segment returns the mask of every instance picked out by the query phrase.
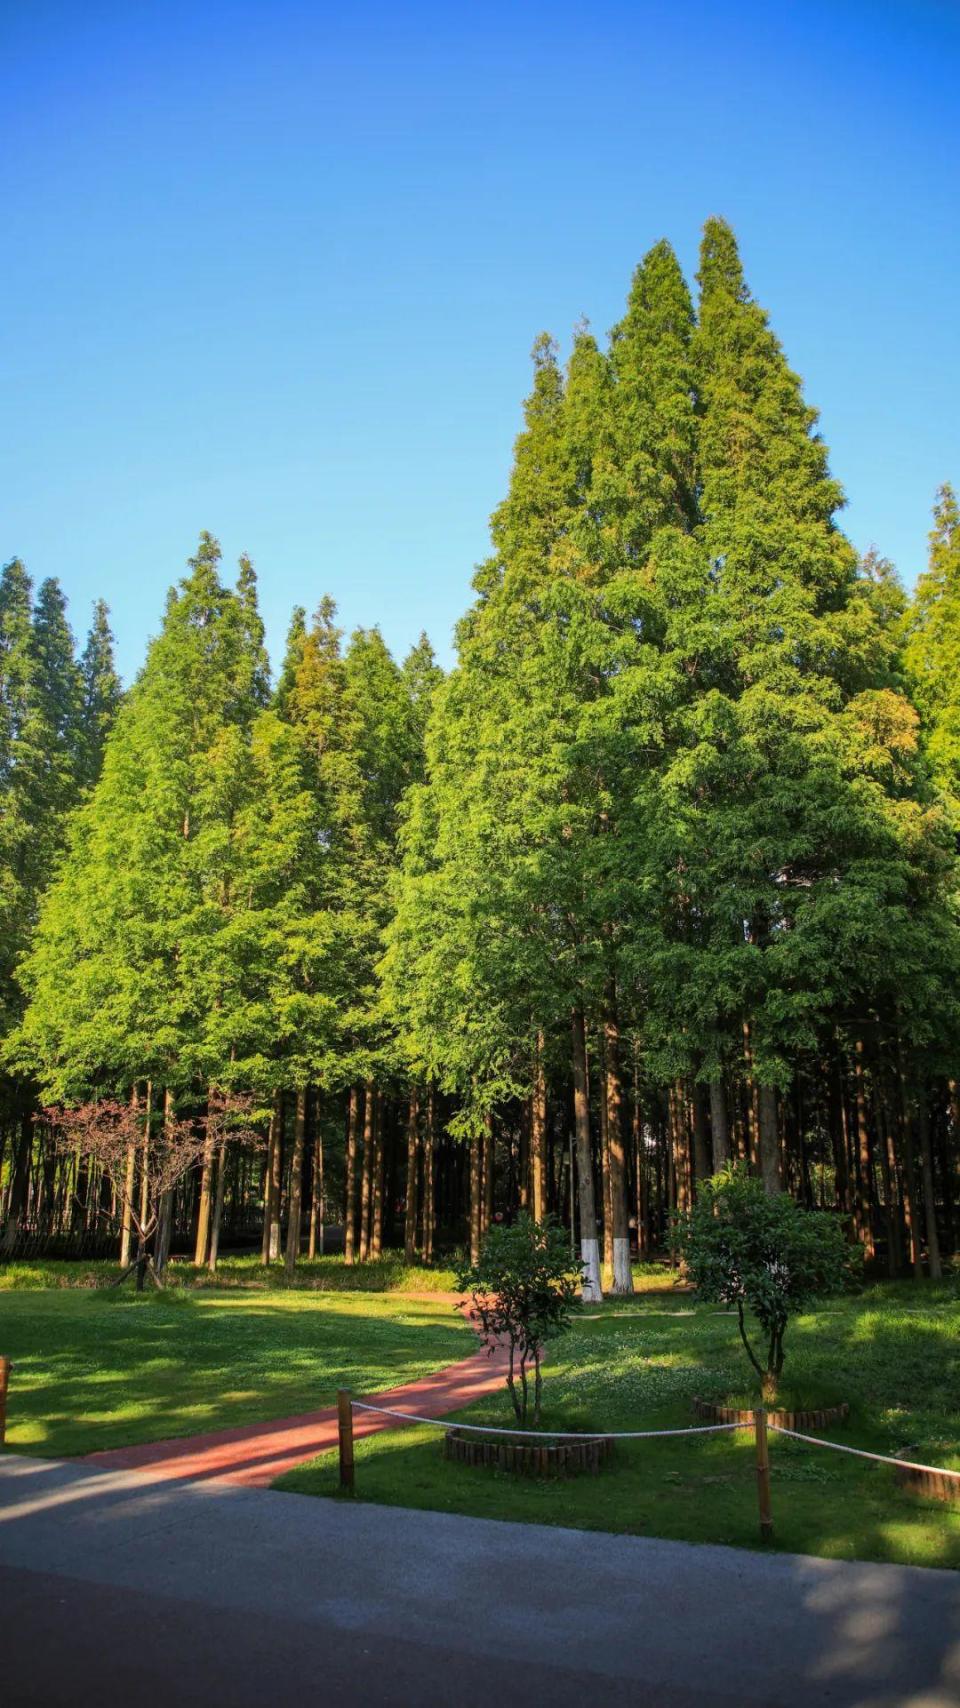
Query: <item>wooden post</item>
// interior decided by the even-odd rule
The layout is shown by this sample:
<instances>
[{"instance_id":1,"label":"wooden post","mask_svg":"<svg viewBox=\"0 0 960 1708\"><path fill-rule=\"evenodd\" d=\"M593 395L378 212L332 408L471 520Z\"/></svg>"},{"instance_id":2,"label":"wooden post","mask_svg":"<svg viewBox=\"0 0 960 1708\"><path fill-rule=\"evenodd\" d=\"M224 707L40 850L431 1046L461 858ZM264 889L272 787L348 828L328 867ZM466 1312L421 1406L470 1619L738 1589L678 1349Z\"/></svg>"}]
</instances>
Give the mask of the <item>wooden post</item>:
<instances>
[{"instance_id":1,"label":"wooden post","mask_svg":"<svg viewBox=\"0 0 960 1708\"><path fill-rule=\"evenodd\" d=\"M12 1367L11 1360L3 1355L0 1359L0 1447L4 1444L5 1438L7 1397L10 1371Z\"/></svg>"},{"instance_id":2,"label":"wooden post","mask_svg":"<svg viewBox=\"0 0 960 1708\"><path fill-rule=\"evenodd\" d=\"M337 1391L339 1455L339 1478L341 1488L347 1489L352 1493L354 1489L354 1461L352 1404L349 1390L341 1389Z\"/></svg>"},{"instance_id":3,"label":"wooden post","mask_svg":"<svg viewBox=\"0 0 960 1708\"><path fill-rule=\"evenodd\" d=\"M754 1410L754 1418L756 1442L757 1474L761 1541L770 1541L773 1536L773 1525L771 1513L769 1459L766 1410L762 1407Z\"/></svg>"}]
</instances>

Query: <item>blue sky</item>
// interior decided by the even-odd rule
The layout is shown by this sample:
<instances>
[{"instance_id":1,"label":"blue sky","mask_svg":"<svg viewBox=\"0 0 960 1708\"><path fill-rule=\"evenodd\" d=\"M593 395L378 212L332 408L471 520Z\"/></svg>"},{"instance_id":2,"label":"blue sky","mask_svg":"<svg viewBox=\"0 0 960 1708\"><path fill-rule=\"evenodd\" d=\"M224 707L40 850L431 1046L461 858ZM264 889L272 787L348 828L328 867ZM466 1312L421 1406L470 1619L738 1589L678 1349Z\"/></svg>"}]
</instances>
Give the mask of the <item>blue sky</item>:
<instances>
[{"instance_id":1,"label":"blue sky","mask_svg":"<svg viewBox=\"0 0 960 1708\"><path fill-rule=\"evenodd\" d=\"M256 562L271 649L277 656L292 605L333 593L346 627L377 622L398 654L426 627L444 660L507 475L535 334L545 326L564 344L581 313L603 335L619 315L634 263L663 234L692 274L702 219L722 212L737 228L749 280L804 378L850 501L844 523L859 547L875 541L910 581L923 562L932 492L944 478L960 482L960 223L958 219L960 4L810 2L574 5L241 3L0 0L3 237L0 558L21 554L34 576L60 575L79 630L97 593L109 599L124 675L137 670L166 594L204 526Z\"/></svg>"}]
</instances>

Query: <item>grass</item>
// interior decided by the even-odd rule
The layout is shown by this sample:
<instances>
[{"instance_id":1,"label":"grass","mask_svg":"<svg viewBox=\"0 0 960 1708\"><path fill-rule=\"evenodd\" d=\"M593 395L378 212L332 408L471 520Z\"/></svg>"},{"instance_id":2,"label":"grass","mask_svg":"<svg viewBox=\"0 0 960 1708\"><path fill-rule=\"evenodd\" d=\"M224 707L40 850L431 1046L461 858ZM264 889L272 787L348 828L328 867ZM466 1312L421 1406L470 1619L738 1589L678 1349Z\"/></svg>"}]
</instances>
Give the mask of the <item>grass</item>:
<instances>
[{"instance_id":1,"label":"grass","mask_svg":"<svg viewBox=\"0 0 960 1708\"><path fill-rule=\"evenodd\" d=\"M255 1291L300 1290L328 1292L411 1293L453 1292L456 1288L456 1263L453 1257L447 1265L405 1264L401 1254L391 1251L376 1260L347 1267L339 1255L299 1260L289 1281L282 1262L263 1267L257 1254L229 1255L221 1258L215 1275L183 1258L173 1259L167 1270L167 1287L207 1290L237 1289ZM41 1291L51 1289L92 1290L114 1286L122 1273L118 1264L107 1260L72 1260L40 1259L0 1264L0 1292ZM638 1292L685 1291L667 1264L651 1262L633 1265L634 1285Z\"/></svg>"},{"instance_id":2,"label":"grass","mask_svg":"<svg viewBox=\"0 0 960 1708\"><path fill-rule=\"evenodd\" d=\"M6 1440L11 1449L42 1455L65 1456L297 1414L333 1402L338 1385L367 1393L406 1382L468 1355L475 1342L447 1300L404 1300L396 1295L174 1290L137 1295L131 1290L11 1290L0 1299L0 1351L13 1359Z\"/></svg>"},{"instance_id":3,"label":"grass","mask_svg":"<svg viewBox=\"0 0 960 1708\"><path fill-rule=\"evenodd\" d=\"M539 1481L444 1461L438 1431L411 1428L386 1432L356 1444L357 1493L364 1500L499 1518L753 1547L759 1545L753 1439L745 1432L617 1445L614 1463L597 1477ZM850 1423L825 1433L827 1439L960 1469L957 1424L960 1408L960 1307L952 1286L882 1285L798 1320L790 1329L784 1400L816 1405L845 1397L851 1405ZM692 1396L753 1402L734 1318L683 1297L642 1297L593 1307L554 1350L545 1384L545 1428L620 1430L692 1425ZM899 1489L887 1469L771 1435L775 1547L829 1557L960 1567L960 1509L921 1500ZM335 1456L328 1455L279 1479L278 1487L318 1495L337 1494ZM512 1422L505 1393L457 1414L457 1421Z\"/></svg>"},{"instance_id":4,"label":"grass","mask_svg":"<svg viewBox=\"0 0 960 1708\"><path fill-rule=\"evenodd\" d=\"M455 1289L454 1269L406 1264L398 1253L388 1253L378 1260L348 1267L338 1255L299 1261L289 1282L282 1262L263 1267L257 1254L222 1257L215 1274L182 1258L173 1260L167 1270L167 1287L201 1290L235 1289L256 1291L297 1290L332 1292L443 1292ZM81 1261L40 1259L0 1264L0 1292L40 1291L49 1289L88 1290L111 1287L122 1273L118 1264L107 1260Z\"/></svg>"}]
</instances>

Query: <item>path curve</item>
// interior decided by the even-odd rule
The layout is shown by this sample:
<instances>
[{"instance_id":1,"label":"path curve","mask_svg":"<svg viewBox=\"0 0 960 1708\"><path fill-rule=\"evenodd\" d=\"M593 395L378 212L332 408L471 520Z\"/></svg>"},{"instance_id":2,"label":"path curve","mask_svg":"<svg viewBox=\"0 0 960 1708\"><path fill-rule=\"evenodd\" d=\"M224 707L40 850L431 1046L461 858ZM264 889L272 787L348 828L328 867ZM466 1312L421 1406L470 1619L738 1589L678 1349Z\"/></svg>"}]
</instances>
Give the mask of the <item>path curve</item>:
<instances>
[{"instance_id":1,"label":"path curve","mask_svg":"<svg viewBox=\"0 0 960 1708\"><path fill-rule=\"evenodd\" d=\"M156 1480L220 1480L252 1487L268 1487L280 1475L338 1445L337 1407L326 1407L303 1415L88 1454L82 1461L96 1467L146 1473ZM499 1349L492 1354L481 1351L421 1379L364 1398L410 1414L440 1418L503 1386L507 1364L506 1353ZM363 1412L354 1412L354 1435L356 1440L398 1424L398 1420Z\"/></svg>"}]
</instances>

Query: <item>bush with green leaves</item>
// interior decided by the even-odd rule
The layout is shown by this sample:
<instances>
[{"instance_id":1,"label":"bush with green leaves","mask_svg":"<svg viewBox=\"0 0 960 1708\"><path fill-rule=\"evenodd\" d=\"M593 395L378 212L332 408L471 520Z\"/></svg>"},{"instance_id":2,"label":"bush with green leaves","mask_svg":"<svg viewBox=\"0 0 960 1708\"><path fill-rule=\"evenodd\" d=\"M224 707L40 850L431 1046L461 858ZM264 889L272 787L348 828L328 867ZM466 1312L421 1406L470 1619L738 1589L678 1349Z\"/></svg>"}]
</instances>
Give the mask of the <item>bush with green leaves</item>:
<instances>
[{"instance_id":1,"label":"bush with green leaves","mask_svg":"<svg viewBox=\"0 0 960 1708\"><path fill-rule=\"evenodd\" d=\"M806 1209L785 1193L768 1195L761 1180L750 1176L742 1165L734 1165L702 1183L694 1206L677 1220L678 1247L688 1275L702 1298L736 1308L743 1345L760 1381L764 1401L775 1399L784 1361L784 1336L789 1320L805 1310L816 1298L841 1291L851 1276L852 1255L837 1218L830 1213ZM765 1358L754 1349L746 1328L747 1313L756 1321L765 1342Z\"/></svg>"},{"instance_id":2,"label":"bush with green leaves","mask_svg":"<svg viewBox=\"0 0 960 1708\"><path fill-rule=\"evenodd\" d=\"M457 1286L467 1296L457 1306L468 1314L489 1353L506 1344L509 1357L507 1383L518 1425L524 1427L528 1419L530 1366L534 1373L533 1428L540 1424L542 1389L541 1361L545 1343L568 1330L573 1311L579 1308L578 1290L582 1283L581 1267L571 1255L568 1234L549 1216L539 1223L522 1213L512 1225L492 1225L484 1241L478 1261L458 1270Z\"/></svg>"}]
</instances>

